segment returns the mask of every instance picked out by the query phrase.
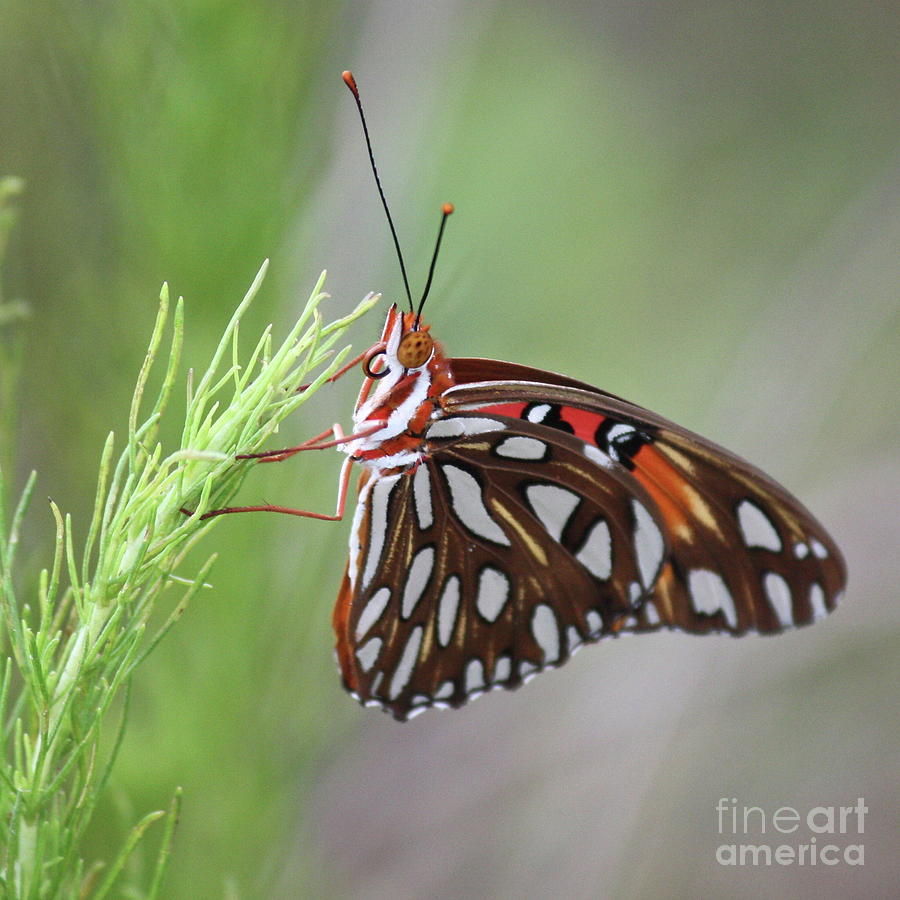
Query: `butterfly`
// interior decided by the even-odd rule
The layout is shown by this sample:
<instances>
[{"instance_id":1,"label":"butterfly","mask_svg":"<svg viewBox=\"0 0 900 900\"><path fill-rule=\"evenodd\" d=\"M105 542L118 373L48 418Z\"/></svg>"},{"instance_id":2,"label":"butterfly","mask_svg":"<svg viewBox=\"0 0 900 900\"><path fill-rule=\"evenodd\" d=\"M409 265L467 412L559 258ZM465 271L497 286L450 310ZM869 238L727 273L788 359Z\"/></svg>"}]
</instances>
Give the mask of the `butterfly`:
<instances>
[{"instance_id":1,"label":"butterfly","mask_svg":"<svg viewBox=\"0 0 900 900\"><path fill-rule=\"evenodd\" d=\"M691 633L769 634L812 623L835 608L846 581L846 567L836 543L796 498L748 462L663 417L586 383L519 364L485 359L448 357L421 317L446 221L453 208L445 204L426 287L417 309L390 307L380 340L361 356L364 378L353 416L352 433L258 456L280 460L302 449L334 445L346 451L336 516L341 516L353 462L363 467L350 537L349 558L333 614L337 656L345 687L361 703L386 710L400 721L431 708L458 707L492 689L515 689L546 669L560 667L583 645L617 635L675 629ZM355 81L345 73L362 117L372 167L398 252L399 245L377 174Z\"/></svg>"}]
</instances>

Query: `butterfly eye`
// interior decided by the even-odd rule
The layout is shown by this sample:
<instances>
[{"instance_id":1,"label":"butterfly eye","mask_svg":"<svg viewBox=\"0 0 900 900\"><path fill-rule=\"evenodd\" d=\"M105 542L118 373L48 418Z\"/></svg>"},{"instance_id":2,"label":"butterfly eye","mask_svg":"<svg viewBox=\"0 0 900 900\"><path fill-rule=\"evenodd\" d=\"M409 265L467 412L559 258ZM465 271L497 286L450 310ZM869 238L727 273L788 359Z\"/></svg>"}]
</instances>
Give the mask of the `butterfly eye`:
<instances>
[{"instance_id":1,"label":"butterfly eye","mask_svg":"<svg viewBox=\"0 0 900 900\"><path fill-rule=\"evenodd\" d=\"M405 368L416 368L422 366L428 359L432 352L434 342L430 335L424 330L409 331L401 340L397 352L397 358Z\"/></svg>"},{"instance_id":2,"label":"butterfly eye","mask_svg":"<svg viewBox=\"0 0 900 900\"><path fill-rule=\"evenodd\" d=\"M363 362L362 368L366 376L373 379L380 379L384 377L390 372L390 368L386 366L378 372L373 371L371 367L376 358L385 354L385 349L378 349L368 355Z\"/></svg>"}]
</instances>

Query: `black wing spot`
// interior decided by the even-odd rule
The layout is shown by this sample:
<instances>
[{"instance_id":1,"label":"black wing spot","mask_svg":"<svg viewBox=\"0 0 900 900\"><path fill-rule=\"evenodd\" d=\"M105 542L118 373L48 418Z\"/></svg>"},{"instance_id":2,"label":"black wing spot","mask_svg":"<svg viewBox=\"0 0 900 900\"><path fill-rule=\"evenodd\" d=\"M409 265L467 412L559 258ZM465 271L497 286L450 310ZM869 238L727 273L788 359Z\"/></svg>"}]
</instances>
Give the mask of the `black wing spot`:
<instances>
[{"instance_id":1,"label":"black wing spot","mask_svg":"<svg viewBox=\"0 0 900 900\"><path fill-rule=\"evenodd\" d=\"M643 446L653 442L654 437L648 430L639 430L630 424L608 417L601 422L595 433L595 440L598 447L614 460L620 463L630 470L634 468L634 458Z\"/></svg>"},{"instance_id":2,"label":"black wing spot","mask_svg":"<svg viewBox=\"0 0 900 900\"><path fill-rule=\"evenodd\" d=\"M569 434L574 434L574 427L562 418L560 406L544 402L532 402L525 407L521 417L526 420L558 429Z\"/></svg>"}]
</instances>

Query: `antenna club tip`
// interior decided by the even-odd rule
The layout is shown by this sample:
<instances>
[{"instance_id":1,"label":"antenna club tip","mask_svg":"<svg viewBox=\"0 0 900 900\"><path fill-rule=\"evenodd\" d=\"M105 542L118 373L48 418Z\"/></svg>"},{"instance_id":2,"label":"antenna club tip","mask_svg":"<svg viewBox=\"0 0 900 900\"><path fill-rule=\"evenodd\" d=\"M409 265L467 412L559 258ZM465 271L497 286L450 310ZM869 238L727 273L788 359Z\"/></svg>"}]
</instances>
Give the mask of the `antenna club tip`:
<instances>
[{"instance_id":1,"label":"antenna club tip","mask_svg":"<svg viewBox=\"0 0 900 900\"><path fill-rule=\"evenodd\" d=\"M357 85L353 74L348 70L342 71L342 78L344 82L354 95L357 97L359 96Z\"/></svg>"},{"instance_id":2,"label":"antenna club tip","mask_svg":"<svg viewBox=\"0 0 900 900\"><path fill-rule=\"evenodd\" d=\"M449 203L444 203L442 206L442 212L444 216L448 216L452 214L455 210L454 204Z\"/></svg>"}]
</instances>

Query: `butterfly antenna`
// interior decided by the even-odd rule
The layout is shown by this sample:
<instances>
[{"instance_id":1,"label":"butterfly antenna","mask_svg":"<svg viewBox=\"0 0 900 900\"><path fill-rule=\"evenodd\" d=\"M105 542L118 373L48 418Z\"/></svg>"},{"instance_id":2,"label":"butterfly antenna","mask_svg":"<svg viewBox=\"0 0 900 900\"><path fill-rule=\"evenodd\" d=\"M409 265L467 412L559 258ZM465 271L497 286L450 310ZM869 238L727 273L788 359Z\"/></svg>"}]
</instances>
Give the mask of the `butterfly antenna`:
<instances>
[{"instance_id":1,"label":"butterfly antenna","mask_svg":"<svg viewBox=\"0 0 900 900\"><path fill-rule=\"evenodd\" d=\"M454 211L454 205L445 202L442 206L442 216L427 279L423 293L417 309L415 325L417 329L423 307L431 287L437 259L447 219Z\"/></svg>"},{"instance_id":2,"label":"butterfly antenna","mask_svg":"<svg viewBox=\"0 0 900 900\"><path fill-rule=\"evenodd\" d=\"M380 180L375 162L368 129L361 102L358 88L353 75L350 71L343 71L342 76L343 80L353 95L359 112L372 170L389 225L398 257L403 280L411 311L413 311L413 307L408 279L399 241Z\"/></svg>"}]
</instances>

